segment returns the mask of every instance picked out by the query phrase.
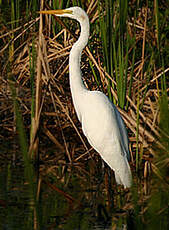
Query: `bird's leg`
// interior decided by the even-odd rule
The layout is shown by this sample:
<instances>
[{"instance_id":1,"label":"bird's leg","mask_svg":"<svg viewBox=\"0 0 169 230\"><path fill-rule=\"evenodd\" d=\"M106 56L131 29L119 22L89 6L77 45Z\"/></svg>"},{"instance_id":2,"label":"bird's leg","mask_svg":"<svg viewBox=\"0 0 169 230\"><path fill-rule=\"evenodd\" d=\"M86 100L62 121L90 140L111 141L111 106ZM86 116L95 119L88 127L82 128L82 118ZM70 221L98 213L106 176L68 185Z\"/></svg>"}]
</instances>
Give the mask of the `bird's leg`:
<instances>
[{"instance_id":1,"label":"bird's leg","mask_svg":"<svg viewBox=\"0 0 169 230\"><path fill-rule=\"evenodd\" d=\"M114 205L114 190L112 188L112 171L108 165L101 159L101 170L100 170L98 183L96 188L98 192L100 190L100 186L104 181L107 196L109 209L111 209Z\"/></svg>"},{"instance_id":2,"label":"bird's leg","mask_svg":"<svg viewBox=\"0 0 169 230\"><path fill-rule=\"evenodd\" d=\"M101 184L103 183L105 174L105 170L106 164L102 159L101 157L101 169L99 173L99 177L97 185L97 190L99 190Z\"/></svg>"},{"instance_id":3,"label":"bird's leg","mask_svg":"<svg viewBox=\"0 0 169 230\"><path fill-rule=\"evenodd\" d=\"M105 186L107 194L108 202L109 209L111 209L114 205L114 190L112 188L112 171L108 165L105 165Z\"/></svg>"}]
</instances>

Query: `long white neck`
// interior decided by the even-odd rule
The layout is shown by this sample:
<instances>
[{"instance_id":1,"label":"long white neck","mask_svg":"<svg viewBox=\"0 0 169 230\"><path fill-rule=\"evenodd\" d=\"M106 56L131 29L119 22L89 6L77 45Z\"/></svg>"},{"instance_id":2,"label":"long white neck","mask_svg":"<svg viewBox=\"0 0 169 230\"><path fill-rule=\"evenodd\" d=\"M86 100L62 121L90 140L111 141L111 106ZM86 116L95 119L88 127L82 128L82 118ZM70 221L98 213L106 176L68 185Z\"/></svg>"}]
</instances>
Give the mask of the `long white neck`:
<instances>
[{"instance_id":1,"label":"long white neck","mask_svg":"<svg viewBox=\"0 0 169 230\"><path fill-rule=\"evenodd\" d=\"M73 101L76 112L80 121L81 121L81 112L80 105L83 103L82 98L86 90L87 90L85 86L84 85L81 74L80 66L81 58L81 54L83 49L86 45L88 41L89 33L89 21L87 15L79 21L80 22L81 30L80 36L76 43L73 46L70 52L69 61L69 73L70 87Z\"/></svg>"}]
</instances>

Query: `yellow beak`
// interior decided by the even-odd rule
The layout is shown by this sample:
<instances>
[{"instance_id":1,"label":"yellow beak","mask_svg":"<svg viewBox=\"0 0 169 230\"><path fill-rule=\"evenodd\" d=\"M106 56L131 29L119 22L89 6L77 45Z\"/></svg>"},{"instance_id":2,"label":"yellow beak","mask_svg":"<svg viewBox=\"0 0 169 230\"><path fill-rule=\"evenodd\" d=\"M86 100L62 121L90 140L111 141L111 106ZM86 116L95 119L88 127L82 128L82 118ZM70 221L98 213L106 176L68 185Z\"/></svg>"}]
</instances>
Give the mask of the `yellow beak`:
<instances>
[{"instance_id":1,"label":"yellow beak","mask_svg":"<svg viewBox=\"0 0 169 230\"><path fill-rule=\"evenodd\" d=\"M59 15L66 14L72 14L72 12L73 11L64 9L60 9L58 10L53 10L39 11L40 14L55 14Z\"/></svg>"}]
</instances>

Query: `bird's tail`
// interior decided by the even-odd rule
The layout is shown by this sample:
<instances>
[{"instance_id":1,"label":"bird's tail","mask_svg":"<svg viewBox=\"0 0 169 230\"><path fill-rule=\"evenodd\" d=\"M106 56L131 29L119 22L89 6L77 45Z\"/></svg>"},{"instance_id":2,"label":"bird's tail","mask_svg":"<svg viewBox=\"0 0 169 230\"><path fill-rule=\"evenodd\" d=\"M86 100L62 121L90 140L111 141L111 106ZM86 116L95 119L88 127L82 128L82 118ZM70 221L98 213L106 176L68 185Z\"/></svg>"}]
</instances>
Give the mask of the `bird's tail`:
<instances>
[{"instance_id":1,"label":"bird's tail","mask_svg":"<svg viewBox=\"0 0 169 230\"><path fill-rule=\"evenodd\" d=\"M122 172L121 170L120 173L117 171L115 171L115 177L117 184L121 184L125 187L123 188L127 188L131 187L132 183L132 176L130 167L128 162L127 159L124 159L125 162L124 165Z\"/></svg>"}]
</instances>

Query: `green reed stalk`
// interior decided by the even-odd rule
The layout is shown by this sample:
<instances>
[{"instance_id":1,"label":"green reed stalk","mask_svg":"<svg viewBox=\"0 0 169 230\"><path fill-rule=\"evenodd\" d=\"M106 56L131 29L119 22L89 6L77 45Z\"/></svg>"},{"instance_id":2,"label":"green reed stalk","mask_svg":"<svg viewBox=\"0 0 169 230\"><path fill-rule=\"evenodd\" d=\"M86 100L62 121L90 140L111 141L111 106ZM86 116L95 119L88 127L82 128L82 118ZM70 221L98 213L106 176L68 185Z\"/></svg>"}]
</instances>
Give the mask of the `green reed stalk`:
<instances>
[{"instance_id":1,"label":"green reed stalk","mask_svg":"<svg viewBox=\"0 0 169 230\"><path fill-rule=\"evenodd\" d=\"M16 94L16 90L14 86L14 83L11 83L10 87L11 89L14 102L14 106L16 115L16 124L19 137L20 144L24 159L24 161L27 165L28 161L28 147L26 134L25 129L23 123L22 115L21 114L19 110L19 104L17 100Z\"/></svg>"},{"instance_id":2,"label":"green reed stalk","mask_svg":"<svg viewBox=\"0 0 169 230\"><path fill-rule=\"evenodd\" d=\"M126 100L126 95L127 79L128 59L129 40L129 36L126 30L126 25L128 6L127 1L119 0L119 18L120 16L119 25L118 37L119 41L118 48L114 47L116 46L113 47L115 51L114 52L114 56L116 52L118 62L117 66L118 72L116 72L117 91L118 99L118 103L121 108L125 108L124 107ZM127 36L127 40L124 39L124 35L126 34Z\"/></svg>"},{"instance_id":3,"label":"green reed stalk","mask_svg":"<svg viewBox=\"0 0 169 230\"><path fill-rule=\"evenodd\" d=\"M113 43L112 37L113 35L113 30L112 32L113 26L113 1L109 0L106 0L105 3L106 14L104 17L104 7L102 6L102 2L99 1L99 8L98 6L99 12L99 20L101 33L101 37L103 50L104 64L106 68L106 70L109 74L109 75L113 77L113 70L114 72L113 65L113 47L112 49ZM108 95L111 100L112 100L111 89L112 86L114 89L114 85L108 78L108 87L107 85Z\"/></svg>"},{"instance_id":4,"label":"green reed stalk","mask_svg":"<svg viewBox=\"0 0 169 230\"><path fill-rule=\"evenodd\" d=\"M64 1L65 0L61 0L59 1L52 1L52 6L50 6L54 8L52 9L62 9L70 7L70 0ZM73 0L73 4L74 6L74 1ZM77 5L77 1L75 4L76 5Z\"/></svg>"},{"instance_id":5,"label":"green reed stalk","mask_svg":"<svg viewBox=\"0 0 169 230\"><path fill-rule=\"evenodd\" d=\"M129 73L130 79L128 89L128 96L131 97L132 88L133 82L134 67L135 59L135 51L136 47L135 42L135 37L134 39L134 45L133 49L132 60L130 74ZM126 110L127 110L129 105L129 101L127 99L126 106Z\"/></svg>"},{"instance_id":6,"label":"green reed stalk","mask_svg":"<svg viewBox=\"0 0 169 230\"><path fill-rule=\"evenodd\" d=\"M120 24L120 35L123 37L126 30L126 22L128 11L128 1L124 0L119 0L119 8Z\"/></svg>"},{"instance_id":7,"label":"green reed stalk","mask_svg":"<svg viewBox=\"0 0 169 230\"><path fill-rule=\"evenodd\" d=\"M16 126L19 139L19 142L24 161L25 167L25 176L28 181L30 186L30 190L33 198L35 193L34 192L34 188L33 179L34 177L33 168L28 155L28 145L27 138L24 126L22 115L19 108L19 103L17 99L16 89L15 84L10 73L9 72L9 77L8 77L10 81L10 89L12 93L13 103L14 103L14 107L16 118Z\"/></svg>"},{"instance_id":8,"label":"green reed stalk","mask_svg":"<svg viewBox=\"0 0 169 230\"><path fill-rule=\"evenodd\" d=\"M16 19L16 27L20 26L19 25L20 13L20 7L19 2L21 1L18 0L16 1L15 2L15 7L16 11L15 9Z\"/></svg>"},{"instance_id":9,"label":"green reed stalk","mask_svg":"<svg viewBox=\"0 0 169 230\"><path fill-rule=\"evenodd\" d=\"M89 64L93 74L95 80L97 85L100 86L100 83L99 78L96 73L93 66L92 62L89 58Z\"/></svg>"},{"instance_id":10,"label":"green reed stalk","mask_svg":"<svg viewBox=\"0 0 169 230\"><path fill-rule=\"evenodd\" d=\"M39 10L39 2L36 0L30 0L32 1L26 0L26 4L25 11L26 9L26 14L27 20L30 16L31 14L34 18L35 17L37 16L37 12L35 11Z\"/></svg>"},{"instance_id":11,"label":"green reed stalk","mask_svg":"<svg viewBox=\"0 0 169 230\"><path fill-rule=\"evenodd\" d=\"M116 48L114 44L114 48L113 46L114 54L114 59L115 67L116 79L117 87L118 103L121 108L124 108L126 96L127 77L128 59L128 45L127 43L126 52L126 56L125 58L124 52L124 48L123 41L122 43L119 39L118 49L116 53ZM113 43L115 44L115 42Z\"/></svg>"},{"instance_id":12,"label":"green reed stalk","mask_svg":"<svg viewBox=\"0 0 169 230\"><path fill-rule=\"evenodd\" d=\"M26 17L28 20L29 14L29 0L27 0L26 3Z\"/></svg>"},{"instance_id":13,"label":"green reed stalk","mask_svg":"<svg viewBox=\"0 0 169 230\"><path fill-rule=\"evenodd\" d=\"M99 1L99 9L100 15L99 17L101 34L102 44L103 49L104 63L106 70L112 78L115 78L116 82L116 87L118 98L118 103L121 108L124 108L126 101L127 74L128 64L129 36L126 30L126 24L127 14L128 8L127 1L123 1L119 0L115 1L110 0L106 0L105 3L106 14L104 17L104 12L103 7ZM115 90L115 85L109 80L108 87L108 95L110 99L112 99L111 90L111 86ZM125 40L125 34L127 34L127 39ZM116 103L114 99L113 98L113 102Z\"/></svg>"},{"instance_id":14,"label":"green reed stalk","mask_svg":"<svg viewBox=\"0 0 169 230\"><path fill-rule=\"evenodd\" d=\"M32 5L32 9L34 13L35 13L38 8L38 1L37 0L33 0Z\"/></svg>"},{"instance_id":15,"label":"green reed stalk","mask_svg":"<svg viewBox=\"0 0 169 230\"><path fill-rule=\"evenodd\" d=\"M160 37L159 28L159 13L158 4L158 0L154 0L154 13L155 19L156 31L157 45L158 51L160 46L159 45L159 35Z\"/></svg>"},{"instance_id":16,"label":"green reed stalk","mask_svg":"<svg viewBox=\"0 0 169 230\"><path fill-rule=\"evenodd\" d=\"M10 87L14 104L15 113L16 117L16 126L19 139L20 148L23 156L24 162L24 172L26 181L29 183L30 201L31 205L30 206L30 219L29 216L26 223L29 225L33 222L31 212L33 215L33 213L36 208L37 211L36 194L36 185L34 182L34 172L32 163L30 161L28 154L28 144L25 130L23 120L22 115L19 108L19 103L17 99L16 90L14 83L11 80ZM34 206L34 207L32 206L33 204ZM8 77L11 78L13 77Z\"/></svg>"},{"instance_id":17,"label":"green reed stalk","mask_svg":"<svg viewBox=\"0 0 169 230\"><path fill-rule=\"evenodd\" d=\"M62 28L60 24L56 22L57 21L53 18L55 17L48 16L51 17L51 27L53 35L55 36L58 30L60 30ZM67 6L69 3L69 2L68 0L66 6L64 6L64 0L60 0L62 1L52 1L52 3L51 8L56 9L61 9L69 7Z\"/></svg>"}]
</instances>

